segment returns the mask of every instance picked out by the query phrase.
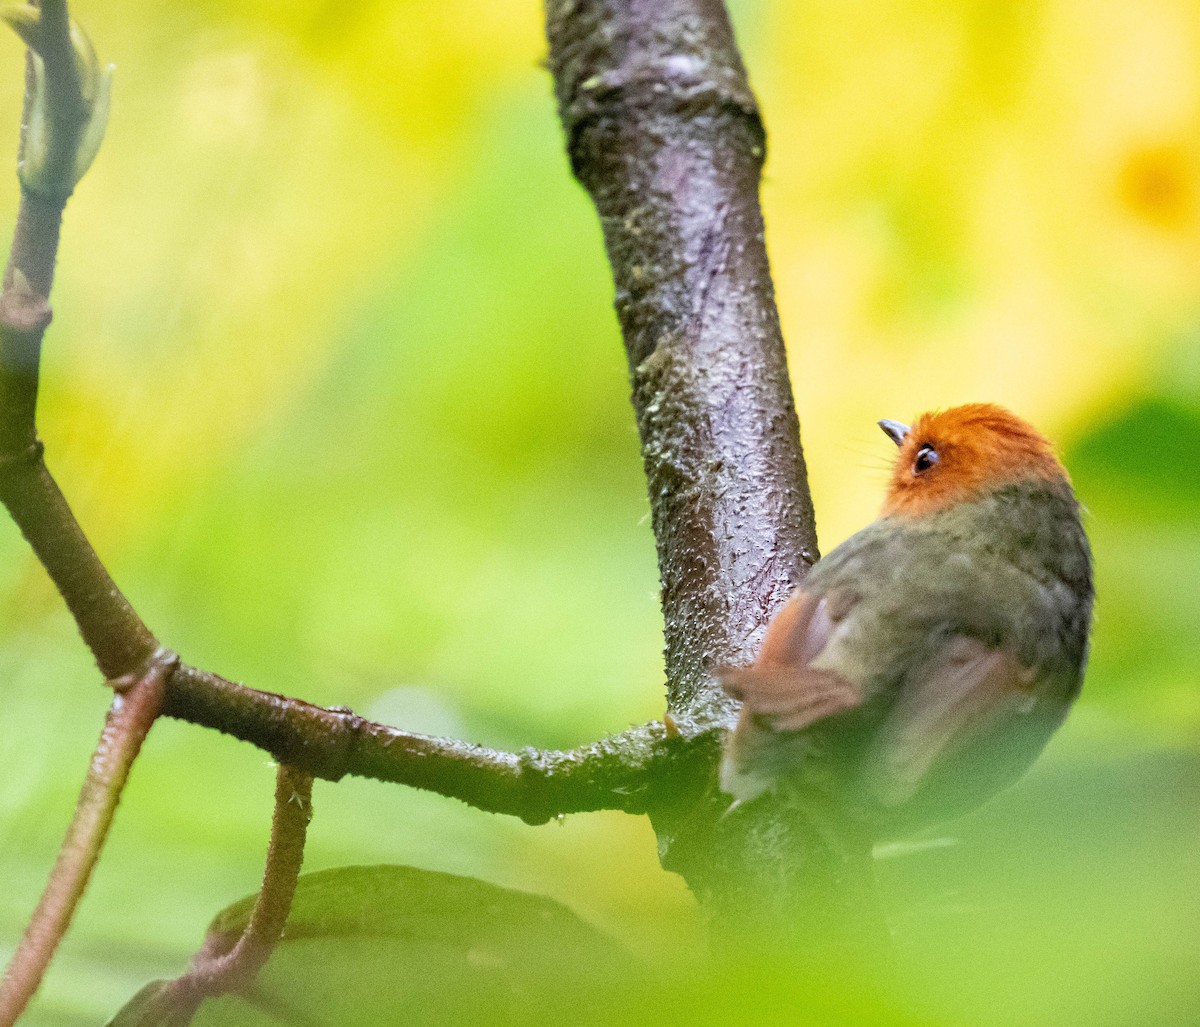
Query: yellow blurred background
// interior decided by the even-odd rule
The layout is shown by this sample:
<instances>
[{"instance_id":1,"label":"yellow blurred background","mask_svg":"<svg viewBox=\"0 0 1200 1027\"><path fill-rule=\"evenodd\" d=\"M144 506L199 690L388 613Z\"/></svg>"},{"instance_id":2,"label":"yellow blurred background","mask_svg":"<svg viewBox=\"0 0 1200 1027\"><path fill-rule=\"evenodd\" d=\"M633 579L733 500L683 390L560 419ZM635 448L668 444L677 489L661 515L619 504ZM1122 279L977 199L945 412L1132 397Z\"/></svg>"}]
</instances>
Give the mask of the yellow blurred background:
<instances>
[{"instance_id":1,"label":"yellow blurred background","mask_svg":"<svg viewBox=\"0 0 1200 1027\"><path fill-rule=\"evenodd\" d=\"M188 660L236 679L417 729L501 745L574 745L663 711L656 571L626 376L595 212L569 174L542 57L541 10L535 1L81 3L73 10L117 75L108 139L66 213L40 420L51 465L112 572L154 629ZM962 832L996 853L1014 834L1046 849L1047 870L1018 898L1003 867L974 885L987 909L1047 910L1050 890L1079 925L1034 947L1045 982L1010 976L971 988L931 986L920 1000L951 1022L1038 1022L1051 1008L1099 1024L1102 1010L1144 1008L1146 986L1113 983L1133 938L1161 1003L1197 951L1200 532L1200 4L1194 0L1031 0L1022 4L740 0L731 7L770 136L762 203L824 549L874 517L890 447L873 422L970 400L996 400L1029 417L1060 443L1090 517L1100 593L1093 665L1081 707L1030 781ZM160 724L137 767L107 855L31 1023L97 1023L151 976L179 973L213 913L256 886L266 839L272 774L261 753L185 725ZM645 822L607 813L534 829L390 786L357 781L318 786L308 867L391 861L467 874L555 896L645 954L689 951L701 943L698 919L684 885L658 868ZM64 828L108 699L58 600L12 526L0 531L0 741L0 954L20 934ZM962 924L909 881L923 923L912 948L960 985ZM15 37L0 52L0 117L14 154L23 75ZM1072 862L1117 815L1131 839L1075 874ZM17 194L15 174L0 179L0 207L11 226ZM1117 888L1135 888L1126 907L1086 903ZM1003 1019L1019 990L1034 1020ZM1080 970L1065 985L1051 950Z\"/></svg>"}]
</instances>

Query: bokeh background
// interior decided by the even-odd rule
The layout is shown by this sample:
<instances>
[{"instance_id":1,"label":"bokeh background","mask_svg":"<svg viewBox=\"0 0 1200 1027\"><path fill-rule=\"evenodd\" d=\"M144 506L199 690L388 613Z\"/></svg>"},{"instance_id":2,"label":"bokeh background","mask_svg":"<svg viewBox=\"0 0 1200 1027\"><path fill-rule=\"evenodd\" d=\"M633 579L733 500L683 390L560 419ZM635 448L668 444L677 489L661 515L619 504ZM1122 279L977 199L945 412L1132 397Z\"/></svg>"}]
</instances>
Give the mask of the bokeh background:
<instances>
[{"instance_id":1,"label":"bokeh background","mask_svg":"<svg viewBox=\"0 0 1200 1027\"><path fill-rule=\"evenodd\" d=\"M571 746L663 712L656 569L624 365L596 216L569 174L551 98L537 0L79 2L74 10L118 75L107 143L68 209L40 413L50 461L102 556L151 626L190 661L243 681L420 730L505 746ZM1081 705L1034 773L1011 793L912 852L892 847L879 861L914 1008L935 1023L1183 1023L1199 1017L1194 970L1200 963L1200 35L1198 0L963 1L736 0L731 8L771 137L762 202L824 549L874 517L890 448L873 421L982 398L1011 405L1059 441L1089 516L1099 591L1093 659ZM194 727L158 724L135 772L96 879L29 1023L101 1023L148 978L179 973L213 913L258 885L274 774L261 752ZM466 874L556 897L645 956L696 951L700 921L681 881L659 870L648 824L614 813L535 828L399 788L355 780L317 787L308 867L389 861ZM12 525L0 527L0 956L8 951L36 899L66 823L108 699L66 614ZM0 120L15 152L22 56L15 38L0 48ZM0 180L6 235L16 207L15 175Z\"/></svg>"}]
</instances>

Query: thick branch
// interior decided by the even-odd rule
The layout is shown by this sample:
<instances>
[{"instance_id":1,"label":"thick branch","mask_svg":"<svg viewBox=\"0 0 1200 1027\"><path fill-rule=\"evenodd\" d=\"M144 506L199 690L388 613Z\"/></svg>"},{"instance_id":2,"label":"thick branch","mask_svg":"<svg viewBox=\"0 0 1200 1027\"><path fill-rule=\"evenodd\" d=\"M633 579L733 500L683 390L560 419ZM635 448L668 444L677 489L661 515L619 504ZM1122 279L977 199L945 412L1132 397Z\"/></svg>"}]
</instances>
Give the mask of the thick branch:
<instances>
[{"instance_id":1,"label":"thick branch","mask_svg":"<svg viewBox=\"0 0 1200 1027\"><path fill-rule=\"evenodd\" d=\"M573 168L598 208L615 281L616 304L633 378L633 397L641 436L662 580L670 709L728 711L729 702L712 681L712 668L748 661L768 619L800 580L817 551L812 508L764 243L757 193L764 148L762 126L721 0L546 0L550 61Z\"/></svg>"},{"instance_id":2,"label":"thick branch","mask_svg":"<svg viewBox=\"0 0 1200 1027\"><path fill-rule=\"evenodd\" d=\"M661 573L670 708L723 717L732 709L713 679L714 668L746 662L756 652L762 629L817 557L815 524L765 247L757 193L765 136L722 0L546 0L550 63L572 167L597 206L615 282L615 302L630 365ZM855 925L874 922L869 840L851 824L769 795L729 816L729 798L720 793L713 766L699 773L685 801L651 810L663 865L682 874L728 935L741 936L749 925L802 948L828 951L862 935Z\"/></svg>"}]
</instances>

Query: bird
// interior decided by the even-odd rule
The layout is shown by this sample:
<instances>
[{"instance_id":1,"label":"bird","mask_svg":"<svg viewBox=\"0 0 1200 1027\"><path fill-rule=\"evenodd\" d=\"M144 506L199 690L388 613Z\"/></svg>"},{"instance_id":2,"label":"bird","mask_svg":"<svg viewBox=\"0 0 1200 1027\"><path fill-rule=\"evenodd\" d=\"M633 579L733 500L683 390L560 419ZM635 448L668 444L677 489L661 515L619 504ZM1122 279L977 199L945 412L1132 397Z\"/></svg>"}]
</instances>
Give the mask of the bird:
<instances>
[{"instance_id":1,"label":"bird","mask_svg":"<svg viewBox=\"0 0 1200 1027\"><path fill-rule=\"evenodd\" d=\"M734 799L729 811L779 787L834 798L850 815L883 836L902 835L971 811L1020 777L1036 759L1080 692L1087 660L1094 594L1091 551L1070 480L1051 443L1026 421L994 403L974 403L922 414L911 427L890 419L877 424L899 449L879 517L819 560L769 623L761 649L751 666L719 672L723 690L742 707L725 745L719 772L720 789Z\"/></svg>"}]
</instances>

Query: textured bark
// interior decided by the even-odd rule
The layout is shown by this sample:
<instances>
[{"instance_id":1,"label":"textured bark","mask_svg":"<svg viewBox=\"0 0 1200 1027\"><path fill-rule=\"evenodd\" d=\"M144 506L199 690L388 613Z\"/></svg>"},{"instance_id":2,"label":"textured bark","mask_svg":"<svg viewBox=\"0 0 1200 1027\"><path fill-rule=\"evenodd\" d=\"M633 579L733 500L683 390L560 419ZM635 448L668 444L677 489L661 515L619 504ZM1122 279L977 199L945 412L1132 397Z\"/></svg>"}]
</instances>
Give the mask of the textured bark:
<instances>
[{"instance_id":1,"label":"textured bark","mask_svg":"<svg viewBox=\"0 0 1200 1027\"><path fill-rule=\"evenodd\" d=\"M669 708L676 713L728 718L733 706L714 679L714 669L751 660L766 624L818 556L814 518L765 247L757 189L766 146L763 129L722 0L547 0L551 70L573 170L596 204L612 269L617 309L629 362L661 572ZM876 936L869 842L833 811L767 798L728 815L729 799L716 789L715 762L651 812L663 865L681 873L730 938L768 931L812 950L855 946L860 936Z\"/></svg>"},{"instance_id":2,"label":"textured bark","mask_svg":"<svg viewBox=\"0 0 1200 1027\"><path fill-rule=\"evenodd\" d=\"M768 619L798 583L817 552L815 525L763 235L757 188L765 149L762 125L721 0L551 0L547 7L550 62L572 167L596 203L613 272L617 310L627 350L659 555L670 709L682 713L730 709L711 676L713 668L749 661Z\"/></svg>"}]
</instances>

